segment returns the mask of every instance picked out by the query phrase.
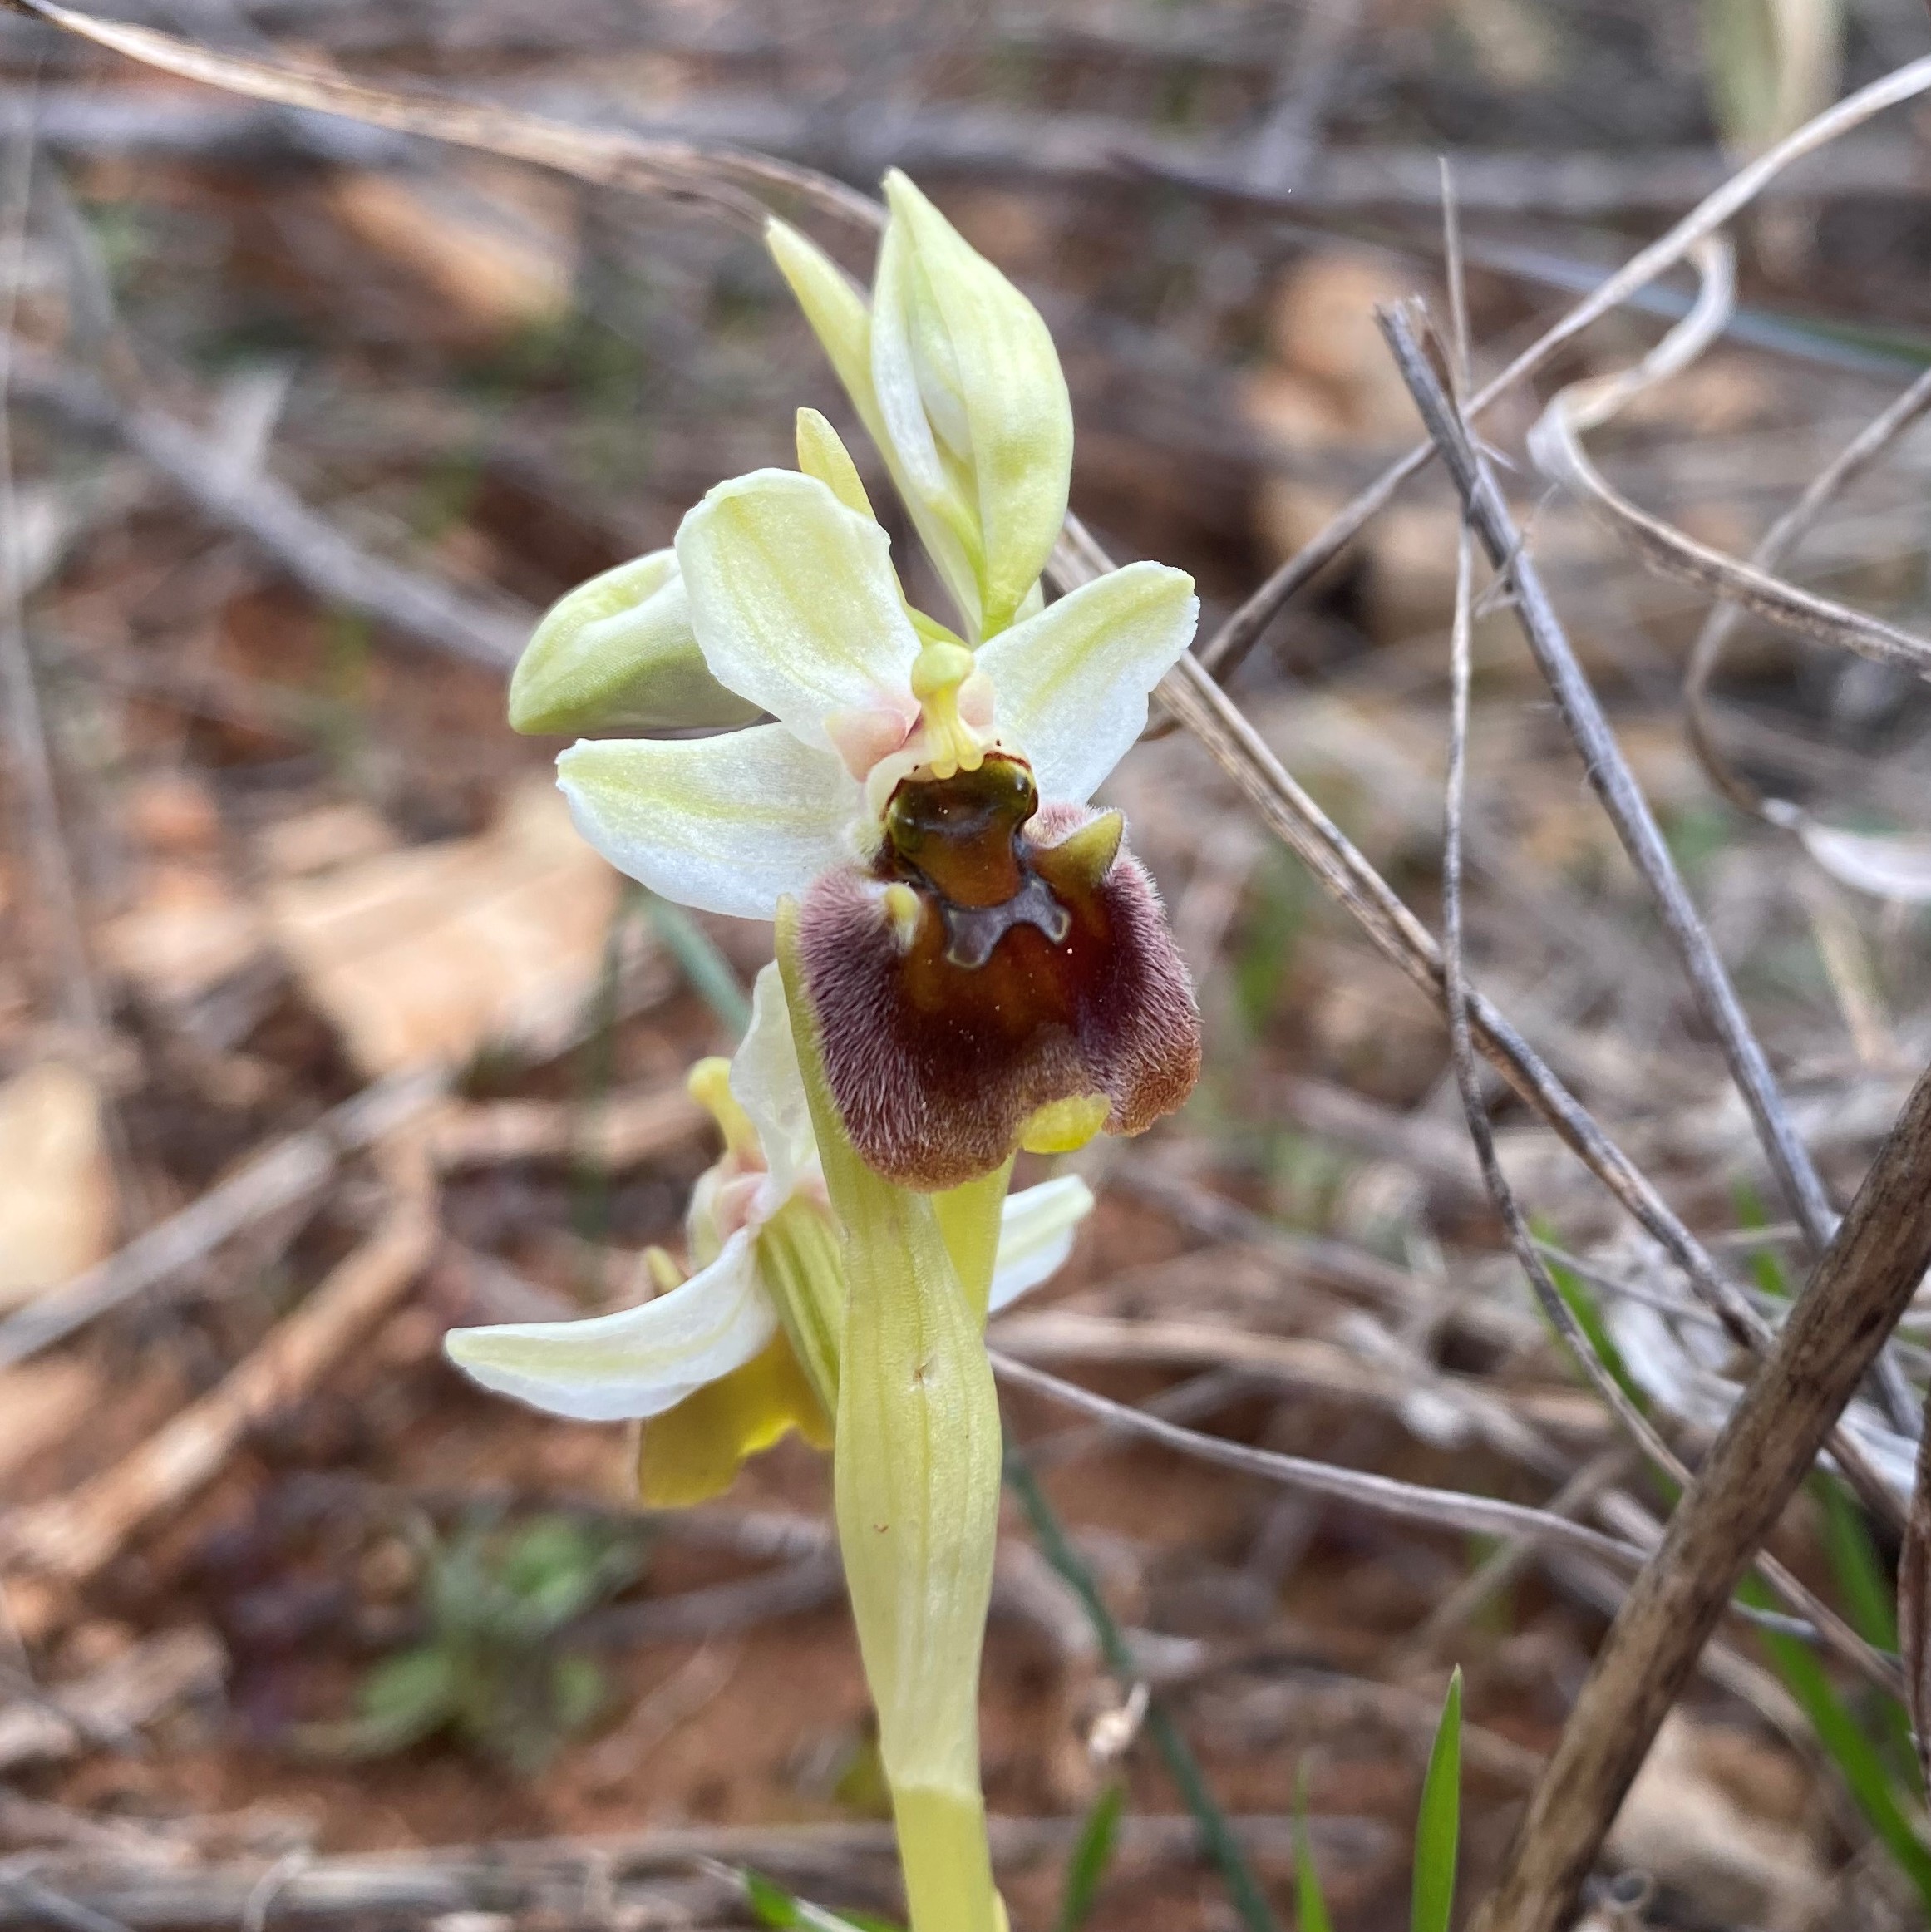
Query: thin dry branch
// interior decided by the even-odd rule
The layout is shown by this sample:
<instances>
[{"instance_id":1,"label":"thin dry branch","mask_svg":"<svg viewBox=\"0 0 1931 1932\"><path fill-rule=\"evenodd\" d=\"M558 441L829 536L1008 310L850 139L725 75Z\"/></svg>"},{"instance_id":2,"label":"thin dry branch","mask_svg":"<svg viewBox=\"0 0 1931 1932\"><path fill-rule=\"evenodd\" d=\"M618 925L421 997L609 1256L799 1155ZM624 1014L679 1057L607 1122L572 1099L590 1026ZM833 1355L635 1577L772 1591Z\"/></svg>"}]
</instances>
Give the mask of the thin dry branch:
<instances>
[{"instance_id":1,"label":"thin dry branch","mask_svg":"<svg viewBox=\"0 0 1931 1932\"><path fill-rule=\"evenodd\" d=\"M1185 658L1160 687L1160 695L1258 810L1265 823L1308 865L1318 881L1356 918L1375 945L1434 1002L1445 1001L1442 960L1436 943L1406 906L1291 776L1224 692L1197 662ZM1485 1057L1681 1268L1736 1342L1758 1353L1768 1352L1771 1332L1751 1303L1648 1179L1608 1137L1493 1004L1477 991L1470 1001L1474 1035ZM1873 1508L1894 1522L1902 1513L1879 1472L1845 1431L1838 1430L1831 1439L1831 1450Z\"/></svg>"},{"instance_id":2,"label":"thin dry branch","mask_svg":"<svg viewBox=\"0 0 1931 1932\"><path fill-rule=\"evenodd\" d=\"M1774 1525L1931 1265L1931 1072L1919 1079L1831 1244L1782 1330L1774 1353L1747 1387L1613 1624L1520 1828L1501 1881L1475 1920L1475 1932L1554 1932L1568 1923L1582 1884L1664 1717L1680 1694L1745 1565Z\"/></svg>"},{"instance_id":3,"label":"thin dry branch","mask_svg":"<svg viewBox=\"0 0 1931 1932\"><path fill-rule=\"evenodd\" d=\"M47 0L0 0L1 5L179 77L293 107L339 114L367 124L426 136L548 166L589 181L698 205L753 234L761 234L768 214L762 195L787 193L868 229L879 225L876 204L822 175L724 144L661 140L578 128L496 105L367 86L322 67L220 53L154 30L100 20Z\"/></svg>"},{"instance_id":4,"label":"thin dry branch","mask_svg":"<svg viewBox=\"0 0 1931 1932\"><path fill-rule=\"evenodd\" d=\"M296 1310L208 1394L180 1412L129 1455L70 1494L12 1513L0 1526L0 1561L14 1574L4 1586L10 1620L23 1642L37 1642L55 1626L70 1592L97 1574L134 1534L162 1511L177 1506L214 1477L250 1429L308 1395L320 1378L387 1312L431 1253L437 1225L426 1169L405 1158L395 1161L396 1197L377 1230L325 1278Z\"/></svg>"},{"instance_id":5,"label":"thin dry branch","mask_svg":"<svg viewBox=\"0 0 1931 1932\"><path fill-rule=\"evenodd\" d=\"M332 1111L313 1126L266 1147L222 1182L86 1273L43 1294L0 1324L0 1368L20 1362L71 1334L90 1321L200 1259L246 1227L312 1195L324 1185L342 1158L373 1145L406 1124L446 1092L450 1075L441 1067L420 1067L389 1076Z\"/></svg>"},{"instance_id":6,"label":"thin dry branch","mask_svg":"<svg viewBox=\"0 0 1931 1932\"><path fill-rule=\"evenodd\" d=\"M1568 386L1555 395L1529 434L1528 449L1544 474L1571 492L1655 571L1707 592L1812 643L1841 648L1925 676L1931 673L1931 642L1837 601L1786 583L1756 564L1740 561L1694 539L1618 493L1597 469L1581 441L1584 432L1608 422L1635 394L1687 367L1720 332L1731 311L1733 294L1731 257L1712 239L1698 246L1704 283L1697 307L1635 370Z\"/></svg>"},{"instance_id":7,"label":"thin dry branch","mask_svg":"<svg viewBox=\"0 0 1931 1932\"><path fill-rule=\"evenodd\" d=\"M1648 889L1754 1120L1767 1159L1811 1241L1820 1248L1830 1239L1837 1219L1807 1149L1799 1138L1767 1060L1649 807L1571 646L1500 490L1421 345L1412 315L1391 308L1378 318L1404 380L1461 496L1465 514L1495 568L1506 575L1514 590L1513 609L1590 778L1635 868Z\"/></svg>"},{"instance_id":8,"label":"thin dry branch","mask_svg":"<svg viewBox=\"0 0 1931 1932\"><path fill-rule=\"evenodd\" d=\"M771 91L702 91L640 109L602 89L544 84L536 91L546 111L606 131L627 122L654 148L786 157L862 180L895 165L916 174L1119 194L1150 180L1263 216L1428 208L1436 191L1439 147L1353 144L1318 152L1293 182L1257 187L1252 178L1253 142L1179 137L1121 118L1084 112L1034 112L973 102L855 97L829 117L813 101L782 99ZM60 153L198 160L264 167L406 165L413 158L411 134L333 127L238 101L214 105L140 90L49 89L43 140ZM1470 209L1495 214L1545 214L1584 220L1633 212L1673 213L1701 200L1726 180L1731 165L1720 150L1692 146L1633 154L1457 150L1453 157ZM1850 140L1768 193L1902 199L1919 193L1915 150L1906 136Z\"/></svg>"},{"instance_id":9,"label":"thin dry branch","mask_svg":"<svg viewBox=\"0 0 1931 1932\"><path fill-rule=\"evenodd\" d=\"M1416 1484L1254 1447L1192 1431L1073 1384L994 1348L990 1353L998 1378L1093 1417L1124 1432L1139 1435L1202 1460L1433 1530L1456 1529L1474 1534L1539 1539L1544 1545L1600 1559L1620 1568L1644 1560L1639 1547L1542 1510L1463 1492Z\"/></svg>"},{"instance_id":10,"label":"thin dry branch","mask_svg":"<svg viewBox=\"0 0 1931 1932\"><path fill-rule=\"evenodd\" d=\"M1879 461L1902 435L1931 410L1931 369L1915 380L1819 472L1790 509L1775 521L1754 550L1749 561L1756 572L1777 572L1833 500ZM1692 649L1684 688L1686 727L1690 742L1710 780L1742 811L1783 825L1797 808L1786 801L1768 800L1734 769L1715 742L1707 707L1709 689L1723 652L1741 616L1743 604L1722 590Z\"/></svg>"},{"instance_id":11,"label":"thin dry branch","mask_svg":"<svg viewBox=\"0 0 1931 1932\"><path fill-rule=\"evenodd\" d=\"M1680 1488L1691 1481L1691 1474L1602 1357L1551 1274L1511 1185L1502 1170L1473 1047L1463 923L1462 864L1471 664L1473 539L1466 523L1459 531L1455 609L1451 631L1451 696L1449 761L1445 806L1443 953L1452 1064L1463 1110L1485 1185L1516 1257L1544 1314L1633 1443ZM1889 1691L1902 1688L1895 1668L1776 1559L1758 1553L1756 1566L1771 1588L1807 1619L1840 1657Z\"/></svg>"},{"instance_id":12,"label":"thin dry branch","mask_svg":"<svg viewBox=\"0 0 1931 1932\"><path fill-rule=\"evenodd\" d=\"M281 1863L254 1858L185 1868L131 1859L117 1867L90 1853L69 1861L50 1857L39 1867L44 1880L87 1910L143 1931L250 1925L268 1915L280 1920L420 1925L458 1913L528 1916L533 1922L666 1924L702 1929L741 1924L737 1876L691 1881L691 1873L750 1865L798 1882L833 1875L860 1862L889 1859L894 1839L886 1822L781 1826L699 1825L633 1832L305 1857ZM1077 1817L997 1817L988 1821L993 1859L1002 1870L1064 1858L1085 1824ZM1116 1870L1191 1858L1197 1851L1197 1827L1190 1816L1140 1815L1121 1821ZM1385 1835L1359 1819L1314 1816L1307 1824L1317 1850L1361 1854L1383 1849ZM1243 1844L1285 1865L1295 1857L1295 1822L1277 1814L1228 1821ZM0 1925L37 1930L49 1921L0 1887Z\"/></svg>"},{"instance_id":13,"label":"thin dry branch","mask_svg":"<svg viewBox=\"0 0 1931 1932\"><path fill-rule=\"evenodd\" d=\"M165 411L123 397L92 376L17 347L14 383L22 399L52 409L75 427L116 438L166 478L209 520L249 540L312 594L446 654L500 672L514 665L534 619L505 600L474 597L431 575L393 562L357 545L278 479L257 466L239 468L214 441Z\"/></svg>"},{"instance_id":14,"label":"thin dry branch","mask_svg":"<svg viewBox=\"0 0 1931 1932\"><path fill-rule=\"evenodd\" d=\"M1697 243L1722 229L1793 164L1835 141L1883 111L1931 90L1931 56L1908 64L1847 96L1730 177L1655 242L1639 252L1470 398L1466 412L1472 421L1564 346L1686 257ZM1293 557L1282 564L1234 613L1199 653L1199 660L1218 680L1229 678L1293 596L1336 559L1362 528L1392 500L1401 484L1432 461L1436 446L1424 441L1353 497ZM1466 205L1470 185L1465 167L1456 165L1458 191Z\"/></svg>"}]
</instances>

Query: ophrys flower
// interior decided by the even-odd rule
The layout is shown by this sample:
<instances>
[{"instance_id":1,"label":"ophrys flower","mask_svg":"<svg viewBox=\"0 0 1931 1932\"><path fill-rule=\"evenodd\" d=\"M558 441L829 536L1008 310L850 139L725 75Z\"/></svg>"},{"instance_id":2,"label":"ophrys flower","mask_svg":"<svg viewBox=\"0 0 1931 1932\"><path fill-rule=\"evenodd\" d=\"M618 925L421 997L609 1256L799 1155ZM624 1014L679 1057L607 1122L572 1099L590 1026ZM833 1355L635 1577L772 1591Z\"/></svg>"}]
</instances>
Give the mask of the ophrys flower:
<instances>
[{"instance_id":1,"label":"ophrys flower","mask_svg":"<svg viewBox=\"0 0 1931 1932\"><path fill-rule=\"evenodd\" d=\"M559 776L584 835L622 870L668 898L714 911L769 919L783 895L798 895L812 999L824 1022L827 1074L860 1152L879 1171L915 1187L946 1187L998 1166L1044 1113L1038 1144L1063 1145L1100 1127L1134 1133L1185 1096L1198 1067L1198 1034L1186 980L1145 873L1123 849L1121 819L1081 808L1145 724L1149 691L1190 642L1198 608L1190 578L1155 563L1134 564L1086 585L973 649L908 607L880 528L827 423L805 416L800 455L820 475L766 469L717 486L682 521L675 546L693 633L712 677L778 721L706 740L584 742L559 760Z\"/></svg>"},{"instance_id":2,"label":"ophrys flower","mask_svg":"<svg viewBox=\"0 0 1931 1932\"><path fill-rule=\"evenodd\" d=\"M759 975L751 1027L734 1059L702 1061L691 1075L692 1090L717 1119L726 1148L694 1186L686 1226L692 1273L637 1306L598 1318L452 1330L446 1340L449 1356L481 1385L561 1417L594 1422L645 1418L639 1473L645 1501L667 1507L701 1501L724 1488L742 1460L796 1427L818 1447L830 1447L845 1293L837 1242L777 969ZM1063 1263L1093 1200L1082 1180L1063 1175L1005 1200L988 1305L993 1313L1047 1279Z\"/></svg>"}]
</instances>

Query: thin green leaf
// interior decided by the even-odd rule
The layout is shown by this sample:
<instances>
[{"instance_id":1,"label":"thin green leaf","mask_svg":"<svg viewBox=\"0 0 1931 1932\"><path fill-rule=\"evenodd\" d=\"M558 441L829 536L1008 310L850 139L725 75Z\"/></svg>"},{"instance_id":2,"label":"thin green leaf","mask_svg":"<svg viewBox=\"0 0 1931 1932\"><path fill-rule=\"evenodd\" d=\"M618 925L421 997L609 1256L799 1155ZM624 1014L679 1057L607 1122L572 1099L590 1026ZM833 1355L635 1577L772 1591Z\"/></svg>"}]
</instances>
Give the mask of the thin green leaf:
<instances>
[{"instance_id":1,"label":"thin green leaf","mask_svg":"<svg viewBox=\"0 0 1931 1932\"><path fill-rule=\"evenodd\" d=\"M1767 1243L1750 1249L1746 1261L1755 1284L1765 1294L1788 1302L1791 1295L1791 1282L1780 1254L1774 1246ZM1740 1228L1749 1231L1769 1227L1770 1217L1757 1191L1746 1182L1740 1182L1734 1190L1733 1200Z\"/></svg>"},{"instance_id":2,"label":"thin green leaf","mask_svg":"<svg viewBox=\"0 0 1931 1932\"><path fill-rule=\"evenodd\" d=\"M1892 1654L1900 1649L1896 1584L1872 1536L1862 1509L1840 1479L1820 1472L1811 1484L1822 1507L1825 1547L1840 1598L1855 1630L1876 1649ZM1915 1796L1922 1795L1922 1774L1909 1713L1900 1700L1874 1690L1864 1703L1867 1713L1880 1728L1894 1786L1902 1784Z\"/></svg>"},{"instance_id":3,"label":"thin green leaf","mask_svg":"<svg viewBox=\"0 0 1931 1932\"><path fill-rule=\"evenodd\" d=\"M1308 1828L1305 1776L1303 1772L1298 1792L1295 1825L1295 1851L1297 1893L1297 1932L1332 1932L1332 1927L1313 1855Z\"/></svg>"},{"instance_id":4,"label":"thin green leaf","mask_svg":"<svg viewBox=\"0 0 1931 1932\"><path fill-rule=\"evenodd\" d=\"M1421 1796L1416 1838L1411 1932L1448 1932L1455 1892L1459 1834L1462 1678L1459 1667L1452 1676L1433 1743Z\"/></svg>"},{"instance_id":5,"label":"thin green leaf","mask_svg":"<svg viewBox=\"0 0 1931 1932\"><path fill-rule=\"evenodd\" d=\"M1580 1275L1548 1254L1548 1247L1552 1242L1551 1230L1539 1222L1531 1230L1544 1245L1544 1263L1558 1290L1596 1354L1623 1392L1647 1413L1649 1399L1634 1382L1613 1340L1594 1293Z\"/></svg>"},{"instance_id":6,"label":"thin green leaf","mask_svg":"<svg viewBox=\"0 0 1931 1932\"><path fill-rule=\"evenodd\" d=\"M1862 1511L1838 1479L1822 1475L1814 1486L1824 1511L1825 1545L1841 1597L1853 1625L1866 1641L1881 1650L1894 1652L1899 1648L1894 1582L1872 1538Z\"/></svg>"},{"instance_id":7,"label":"thin green leaf","mask_svg":"<svg viewBox=\"0 0 1931 1932\"><path fill-rule=\"evenodd\" d=\"M766 1876L746 1868L737 1874L749 1909L760 1925L780 1932L902 1932L893 1922L865 1914L838 1915L800 1899Z\"/></svg>"},{"instance_id":8,"label":"thin green leaf","mask_svg":"<svg viewBox=\"0 0 1931 1932\"><path fill-rule=\"evenodd\" d=\"M1278 1932L1278 1924L1226 1816L1213 1794L1188 1743L1170 1714L1156 1698L1148 1710L1145 1728L1200 1831L1202 1845L1219 1868L1236 1914L1248 1932ZM1137 1676L1137 1666L1125 1637L1029 1466L1017 1452L1009 1449L1005 1456L1004 1480L1027 1516L1042 1555L1072 1589L1086 1611L1109 1669L1125 1682Z\"/></svg>"},{"instance_id":9,"label":"thin green leaf","mask_svg":"<svg viewBox=\"0 0 1931 1932\"><path fill-rule=\"evenodd\" d=\"M1114 1781L1100 1792L1089 1811L1068 1862L1062 1905L1057 1922L1058 1932L1078 1932L1089 1915L1115 1851L1126 1796L1125 1784Z\"/></svg>"},{"instance_id":10,"label":"thin green leaf","mask_svg":"<svg viewBox=\"0 0 1931 1932\"><path fill-rule=\"evenodd\" d=\"M1805 1643L1786 1634L1761 1628L1757 1633L1782 1680L1800 1706L1869 1826L1931 1910L1931 1851L1916 1833L1899 1800L1899 1792L1876 1747L1844 1707L1819 1659ZM1771 1604L1769 1592L1756 1578L1742 1580L1738 1594L1746 1601L1766 1608Z\"/></svg>"}]
</instances>

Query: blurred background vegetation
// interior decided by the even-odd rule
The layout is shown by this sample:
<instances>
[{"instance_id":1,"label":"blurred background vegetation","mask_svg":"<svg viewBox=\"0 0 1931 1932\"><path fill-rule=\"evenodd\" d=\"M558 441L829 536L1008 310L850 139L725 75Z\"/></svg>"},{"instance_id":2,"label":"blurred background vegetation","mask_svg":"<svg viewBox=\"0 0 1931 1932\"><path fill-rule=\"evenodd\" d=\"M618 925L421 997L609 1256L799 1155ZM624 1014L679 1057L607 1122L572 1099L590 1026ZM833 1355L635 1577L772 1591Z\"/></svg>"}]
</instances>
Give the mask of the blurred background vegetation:
<instances>
[{"instance_id":1,"label":"blurred background vegetation","mask_svg":"<svg viewBox=\"0 0 1931 1932\"><path fill-rule=\"evenodd\" d=\"M620 1306L639 1293L637 1251L677 1239L688 1182L712 1156L682 1069L726 1047L769 935L727 922L672 919L577 845L546 777L555 746L511 737L501 717L506 670L533 615L594 571L668 542L682 511L724 475L787 460L800 404L848 419L756 238L668 202L174 81L10 17L0 24L0 1925L560 1926L818 1924L800 1897L894 1910L863 1689L837 1599L820 1465L793 1443L758 1465L725 1506L648 1521L618 1432L543 1421L460 1385L437 1353L451 1324ZM1418 439L1372 309L1412 293L1446 313L1441 158L1451 163L1480 380L1735 166L1841 94L1931 50L1920 0L122 0L117 15L233 52L298 57L589 126L737 144L870 188L889 165L908 170L1041 305L1076 402L1075 505L1112 554L1173 562L1199 578L1210 636L1266 576ZM1312 1927L1296 1844L1343 1932L1408 1925L1415 1820L1451 1664L1467 1681L1461 1817L1465 1899L1494 1868L1622 1583L1559 1554L1498 1565L1494 1552L1131 1444L1016 1397L1008 1410L1042 1516L1012 1519L988 1656L988 1779L1016 1926L1219 1929L1239 1922L1204 1806L1255 1872L1268 1911ZM1610 1420L1553 1340L1506 1254L1460 1115L1440 1021L1180 735L1145 744L1115 778L1138 846L1159 876L1209 1017L1208 1073L1188 1111L1145 1141L1086 1161L1103 1205L1062 1286L1008 1319L1003 1346L1172 1418L1249 1442L1522 1501L1589 1478L1657 1514L1669 1496L1623 1459ZM1562 383L1634 362L1692 295L1667 278L1565 350L1483 420L1550 588L1790 1094L1794 1116L1845 1201L1927 1051L1927 701L1909 674L1739 627L1712 695L1712 733L1747 786L1880 842L1881 894L1739 807L1684 735L1684 671L1708 600L1644 570L1612 534L1544 486L1523 450L1542 402ZM1801 1280L1803 1261L1720 1060L1607 821L1597 813L1505 606L1475 626L1468 904L1471 964L1510 1015L1767 1308ZM1737 555L1931 357L1927 114L1908 105L1782 177L1737 224L1741 295L1724 338L1595 440L1616 485L1702 540ZM1831 1929L1924 1924L1931 1867L1901 1710L1787 1632L1727 1628L1615 1837L1593 1925ZM1231 681L1242 708L1372 860L1432 923L1438 911L1456 514L1445 485L1424 477L1267 628ZM1656 1254L1499 1088L1504 1156L1556 1256L1571 1308L1692 1460L1733 1394L1739 1367ZM1923 630L1931 440L1909 434L1832 503L1789 571L1800 581ZM1889 1651L1894 1547L1828 1473L1791 1515L1779 1550L1870 1642ZM1874 1401L1854 1411L1860 1440L1908 1490L1911 1419ZM1914 1317L1896 1354L1906 1384L1923 1382L1931 1322ZM1189 1816L1161 1724L1203 1780Z\"/></svg>"}]
</instances>

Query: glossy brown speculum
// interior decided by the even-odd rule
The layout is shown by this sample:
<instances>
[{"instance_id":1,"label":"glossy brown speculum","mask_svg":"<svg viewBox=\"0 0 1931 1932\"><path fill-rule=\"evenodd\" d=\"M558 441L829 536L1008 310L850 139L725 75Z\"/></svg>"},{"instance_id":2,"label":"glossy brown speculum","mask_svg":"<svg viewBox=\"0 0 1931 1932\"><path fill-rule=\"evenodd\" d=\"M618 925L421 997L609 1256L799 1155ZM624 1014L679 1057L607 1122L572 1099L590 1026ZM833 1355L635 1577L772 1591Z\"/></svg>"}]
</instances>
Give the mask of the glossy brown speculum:
<instances>
[{"instance_id":1,"label":"glossy brown speculum","mask_svg":"<svg viewBox=\"0 0 1931 1932\"><path fill-rule=\"evenodd\" d=\"M947 779L901 782L889 805L879 875L911 888L920 898L921 916L914 952L924 955L936 949L944 965L970 972L988 968L1007 937L1027 927L1037 931L1056 950L1066 945L1073 922L1073 914L1039 870L1022 831L1037 810L1037 796L1030 770L1013 759L988 757L978 770ZM938 932L926 930L935 914Z\"/></svg>"},{"instance_id":2,"label":"glossy brown speculum","mask_svg":"<svg viewBox=\"0 0 1931 1932\"><path fill-rule=\"evenodd\" d=\"M869 870L829 874L815 883L802 906L800 944L830 1082L857 1151L879 1171L913 1187L947 1188L997 1166L1012 1151L1027 1118L1043 1105L1087 1094L1108 1097L1111 1131L1136 1132L1184 1099L1199 1069L1198 1021L1189 983L1146 873L1123 851L1118 815L1039 805L1031 771L1021 761L993 754L976 771L901 784L888 806L884 840Z\"/></svg>"}]
</instances>

